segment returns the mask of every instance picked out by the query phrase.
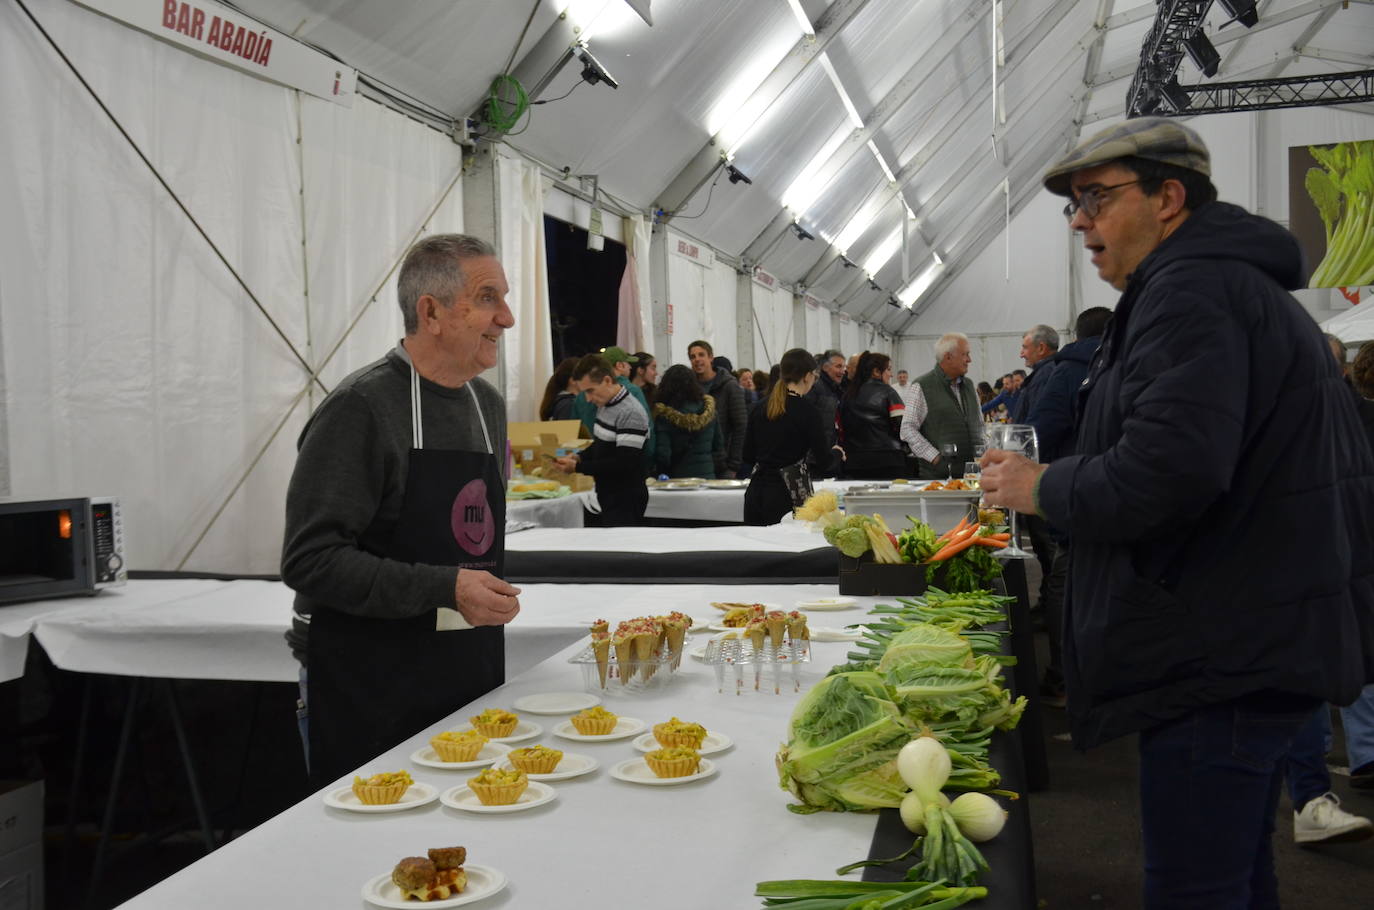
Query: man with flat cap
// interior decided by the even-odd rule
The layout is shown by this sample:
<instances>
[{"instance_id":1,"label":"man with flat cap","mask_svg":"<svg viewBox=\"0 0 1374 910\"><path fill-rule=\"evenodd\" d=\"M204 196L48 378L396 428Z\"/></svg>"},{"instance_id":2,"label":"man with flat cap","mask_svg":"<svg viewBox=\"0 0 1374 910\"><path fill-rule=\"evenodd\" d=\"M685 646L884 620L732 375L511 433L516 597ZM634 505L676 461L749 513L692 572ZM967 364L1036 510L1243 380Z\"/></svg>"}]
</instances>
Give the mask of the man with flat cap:
<instances>
[{"instance_id":1,"label":"man with flat cap","mask_svg":"<svg viewBox=\"0 0 1374 910\"><path fill-rule=\"evenodd\" d=\"M1173 910L1278 907L1270 840L1288 743L1323 701L1349 705L1374 676L1374 509L1374 458L1318 327L1287 291L1304 286L1304 267L1297 243L1285 228L1216 199L1208 151L1195 132L1172 120L1144 117L1109 128L1078 146L1044 175L1047 189L1070 200L1064 210L1102 278L1122 294L1080 394L1077 452L1043 466L999 450L986 454L981 484L990 502L1041 515L1072 538L1064 624L1064 667L1073 740L1080 749L1138 732L1146 907Z\"/></svg>"}]
</instances>

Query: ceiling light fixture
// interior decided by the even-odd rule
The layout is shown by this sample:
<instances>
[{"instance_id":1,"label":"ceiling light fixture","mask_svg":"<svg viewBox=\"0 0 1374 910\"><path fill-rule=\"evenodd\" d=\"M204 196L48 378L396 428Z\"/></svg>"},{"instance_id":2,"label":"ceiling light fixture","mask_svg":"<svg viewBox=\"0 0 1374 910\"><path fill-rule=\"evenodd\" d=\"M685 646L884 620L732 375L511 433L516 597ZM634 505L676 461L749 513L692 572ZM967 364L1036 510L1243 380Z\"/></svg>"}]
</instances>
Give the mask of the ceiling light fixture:
<instances>
[{"instance_id":1,"label":"ceiling light fixture","mask_svg":"<svg viewBox=\"0 0 1374 910\"><path fill-rule=\"evenodd\" d=\"M730 183L735 184L742 182L746 184L752 184L752 180L736 167L732 164L726 163L726 169L727 175Z\"/></svg>"},{"instance_id":2,"label":"ceiling light fixture","mask_svg":"<svg viewBox=\"0 0 1374 910\"><path fill-rule=\"evenodd\" d=\"M902 230L900 226L880 241L864 261L863 266L866 272L870 274L876 274L896 253L901 248Z\"/></svg>"},{"instance_id":3,"label":"ceiling light fixture","mask_svg":"<svg viewBox=\"0 0 1374 910\"><path fill-rule=\"evenodd\" d=\"M791 229L799 239L806 240L813 240L815 239L814 235L804 229L798 222L794 221L790 225Z\"/></svg>"},{"instance_id":4,"label":"ceiling light fixture","mask_svg":"<svg viewBox=\"0 0 1374 910\"><path fill-rule=\"evenodd\" d=\"M1247 28L1255 26L1258 21L1257 5L1256 0L1220 0L1220 4L1232 18L1232 21L1238 21Z\"/></svg>"},{"instance_id":5,"label":"ceiling light fixture","mask_svg":"<svg viewBox=\"0 0 1374 910\"><path fill-rule=\"evenodd\" d=\"M613 89L618 89L619 84L593 55L585 45L579 45L576 55L583 65L581 78L588 83L593 85L603 81Z\"/></svg>"},{"instance_id":6,"label":"ceiling light fixture","mask_svg":"<svg viewBox=\"0 0 1374 910\"><path fill-rule=\"evenodd\" d=\"M1220 55L1213 45L1199 27L1181 40L1182 45L1195 66L1207 77L1212 77L1216 75L1221 59Z\"/></svg>"},{"instance_id":7,"label":"ceiling light fixture","mask_svg":"<svg viewBox=\"0 0 1374 910\"><path fill-rule=\"evenodd\" d=\"M944 263L936 253L933 258L932 264L912 281L898 292L898 297L905 306L910 309L919 298L929 289L944 270Z\"/></svg>"}]
</instances>

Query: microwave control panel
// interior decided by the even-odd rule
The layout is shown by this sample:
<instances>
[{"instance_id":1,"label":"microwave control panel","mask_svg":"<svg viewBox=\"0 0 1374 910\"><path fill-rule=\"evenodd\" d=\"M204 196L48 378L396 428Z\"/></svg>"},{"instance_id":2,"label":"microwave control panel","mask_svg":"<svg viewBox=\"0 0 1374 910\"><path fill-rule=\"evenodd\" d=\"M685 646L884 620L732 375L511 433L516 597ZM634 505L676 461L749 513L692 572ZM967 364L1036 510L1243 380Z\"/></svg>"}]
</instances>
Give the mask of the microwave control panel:
<instances>
[{"instance_id":1,"label":"microwave control panel","mask_svg":"<svg viewBox=\"0 0 1374 910\"><path fill-rule=\"evenodd\" d=\"M94 583L99 586L123 584L127 581L127 568L125 564L122 514L118 498L97 499L93 498L91 504L92 540L94 564Z\"/></svg>"}]
</instances>

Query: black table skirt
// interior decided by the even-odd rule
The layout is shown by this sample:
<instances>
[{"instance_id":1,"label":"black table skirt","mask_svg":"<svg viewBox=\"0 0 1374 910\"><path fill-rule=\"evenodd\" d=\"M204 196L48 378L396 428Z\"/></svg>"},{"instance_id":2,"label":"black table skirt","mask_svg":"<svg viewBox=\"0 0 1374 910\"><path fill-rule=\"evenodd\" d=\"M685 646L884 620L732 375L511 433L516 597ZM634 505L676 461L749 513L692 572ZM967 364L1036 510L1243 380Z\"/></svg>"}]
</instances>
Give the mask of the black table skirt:
<instances>
[{"instance_id":1,"label":"black table skirt","mask_svg":"<svg viewBox=\"0 0 1374 910\"><path fill-rule=\"evenodd\" d=\"M506 551L504 576L514 584L555 583L696 584L700 583L757 584L832 584L838 581L838 551L829 545L795 553L752 551L696 551L665 553L560 551Z\"/></svg>"}]
</instances>

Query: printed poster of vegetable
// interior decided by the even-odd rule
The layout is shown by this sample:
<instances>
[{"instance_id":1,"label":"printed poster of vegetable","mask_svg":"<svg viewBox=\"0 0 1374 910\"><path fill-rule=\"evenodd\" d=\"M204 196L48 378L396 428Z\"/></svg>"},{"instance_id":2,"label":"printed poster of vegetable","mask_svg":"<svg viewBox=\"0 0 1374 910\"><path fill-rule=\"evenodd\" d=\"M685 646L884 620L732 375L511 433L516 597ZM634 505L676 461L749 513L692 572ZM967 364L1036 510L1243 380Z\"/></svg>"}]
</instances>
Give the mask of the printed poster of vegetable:
<instances>
[{"instance_id":1,"label":"printed poster of vegetable","mask_svg":"<svg viewBox=\"0 0 1374 910\"><path fill-rule=\"evenodd\" d=\"M1356 288L1374 284L1374 140L1318 145L1289 147L1290 230L1297 238L1313 271L1308 284L1314 288Z\"/></svg>"}]
</instances>

